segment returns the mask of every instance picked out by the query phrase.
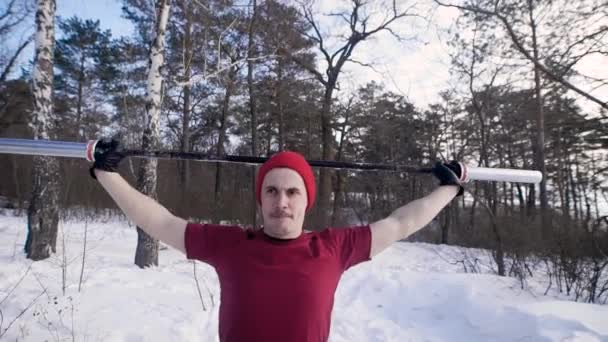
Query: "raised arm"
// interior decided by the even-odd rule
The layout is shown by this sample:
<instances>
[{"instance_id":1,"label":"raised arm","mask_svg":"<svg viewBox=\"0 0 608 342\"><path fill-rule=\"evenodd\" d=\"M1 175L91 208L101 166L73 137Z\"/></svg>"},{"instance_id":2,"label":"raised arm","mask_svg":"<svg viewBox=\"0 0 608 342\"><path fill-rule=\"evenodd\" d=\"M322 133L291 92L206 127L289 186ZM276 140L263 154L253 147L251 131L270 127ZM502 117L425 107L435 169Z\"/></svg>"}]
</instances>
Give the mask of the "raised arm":
<instances>
[{"instance_id":1,"label":"raised arm","mask_svg":"<svg viewBox=\"0 0 608 342\"><path fill-rule=\"evenodd\" d=\"M172 214L168 210L153 199L141 193L135 189L122 177L116 172L119 163L123 156L120 152L119 143L114 141L101 140L98 144L95 163L90 172L99 182L129 219L151 236L185 253L184 237L187 221Z\"/></svg>"},{"instance_id":2,"label":"raised arm","mask_svg":"<svg viewBox=\"0 0 608 342\"><path fill-rule=\"evenodd\" d=\"M371 231L371 246L370 257L375 256L395 242L408 237L425 226L457 195L461 195L463 190L460 185L460 169L456 163L448 164L437 163L433 170L434 175L440 180L440 186L428 195L422 198L413 201L397 209L389 216L370 225Z\"/></svg>"}]
</instances>

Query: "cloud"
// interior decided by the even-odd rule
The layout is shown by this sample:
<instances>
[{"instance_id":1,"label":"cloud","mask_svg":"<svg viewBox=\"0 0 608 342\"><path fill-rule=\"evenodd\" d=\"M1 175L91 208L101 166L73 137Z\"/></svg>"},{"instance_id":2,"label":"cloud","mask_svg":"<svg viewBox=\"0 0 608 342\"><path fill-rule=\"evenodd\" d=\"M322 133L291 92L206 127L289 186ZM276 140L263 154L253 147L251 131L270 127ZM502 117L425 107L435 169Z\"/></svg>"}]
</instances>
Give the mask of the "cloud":
<instances>
[{"instance_id":1,"label":"cloud","mask_svg":"<svg viewBox=\"0 0 608 342\"><path fill-rule=\"evenodd\" d=\"M347 63L339 79L340 91L336 96L346 96L353 91L369 82L374 81L384 84L388 90L404 95L412 102L419 107L425 107L436 99L440 91L444 90L448 83L449 77L449 59L445 42L440 39L440 32L451 25L458 12L453 9L440 8L436 9L418 7L417 12L431 20L425 21L418 18L407 17L395 22L390 26L394 32L404 39L403 42L397 39L387 31L382 31L356 46L352 56L354 61L374 66L370 68L356 63ZM330 32L335 35L345 31L346 22L318 15L320 25L324 27L332 27L332 30L323 29L324 32ZM326 1L317 9L322 13L327 13L338 5L349 10L342 1ZM330 51L335 51L339 46L335 38L326 43L331 47ZM373 10L379 13L384 8L376 4ZM376 14L376 24L383 17ZM371 23L367 27L374 27Z\"/></svg>"}]
</instances>

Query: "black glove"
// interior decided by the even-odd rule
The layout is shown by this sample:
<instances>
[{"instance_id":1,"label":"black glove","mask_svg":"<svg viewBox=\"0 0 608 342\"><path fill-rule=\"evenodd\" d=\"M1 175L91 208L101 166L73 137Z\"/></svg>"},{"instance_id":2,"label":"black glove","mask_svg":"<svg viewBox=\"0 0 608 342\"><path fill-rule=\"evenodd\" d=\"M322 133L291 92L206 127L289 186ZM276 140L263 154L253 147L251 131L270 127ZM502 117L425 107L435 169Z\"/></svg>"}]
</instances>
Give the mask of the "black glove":
<instances>
[{"instance_id":1,"label":"black glove","mask_svg":"<svg viewBox=\"0 0 608 342\"><path fill-rule=\"evenodd\" d=\"M94 156L95 161L89 170L92 178L97 179L93 170L97 169L109 172L117 172L120 161L124 158L123 150L118 140L114 139L105 138L98 141L95 145Z\"/></svg>"},{"instance_id":2,"label":"black glove","mask_svg":"<svg viewBox=\"0 0 608 342\"><path fill-rule=\"evenodd\" d=\"M433 168L432 167L432 172L436 178L440 181L440 186L447 185L454 185L459 186L459 191L457 196L462 196L464 189L461 184L463 179L463 171L461 165L456 161L452 161L448 163L437 162Z\"/></svg>"}]
</instances>

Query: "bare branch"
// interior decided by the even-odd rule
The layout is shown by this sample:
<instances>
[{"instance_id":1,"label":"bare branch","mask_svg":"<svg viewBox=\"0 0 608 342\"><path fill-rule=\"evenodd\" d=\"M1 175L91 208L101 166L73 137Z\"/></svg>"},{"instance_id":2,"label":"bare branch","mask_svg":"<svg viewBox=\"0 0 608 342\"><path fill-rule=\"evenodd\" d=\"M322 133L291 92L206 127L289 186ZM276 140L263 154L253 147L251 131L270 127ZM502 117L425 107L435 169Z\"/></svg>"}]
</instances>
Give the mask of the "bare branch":
<instances>
[{"instance_id":1,"label":"bare branch","mask_svg":"<svg viewBox=\"0 0 608 342\"><path fill-rule=\"evenodd\" d=\"M204 302L200 288L200 287L196 271L196 261L193 260L192 262L193 268L193 275L196 285L197 290L199 295L199 299L200 299L202 305L203 311L207 311L206 306Z\"/></svg>"},{"instance_id":2,"label":"bare branch","mask_svg":"<svg viewBox=\"0 0 608 342\"><path fill-rule=\"evenodd\" d=\"M403 37L396 33L393 29L389 27L385 27L384 30L390 33L397 41L402 42L410 41L415 40L415 37L411 37L409 38Z\"/></svg>"},{"instance_id":3,"label":"bare branch","mask_svg":"<svg viewBox=\"0 0 608 342\"><path fill-rule=\"evenodd\" d=\"M226 51L223 47L222 41L222 37L238 20L238 18L235 18L227 28L223 31L222 31L218 37L218 41L217 60L217 70L220 70L221 56L221 52L222 50Z\"/></svg>"},{"instance_id":4,"label":"bare branch","mask_svg":"<svg viewBox=\"0 0 608 342\"><path fill-rule=\"evenodd\" d=\"M410 16L415 18L420 16L410 13L414 5L401 12L397 10L396 0L392 2L392 15L387 15L378 26L370 30L368 28L368 24L370 19L370 15L365 15L361 9L368 3L362 0L351 0L351 7L350 14L333 12L328 15L338 17L349 24L349 32L342 37L343 43L331 55L325 45L321 31L310 6L300 1L303 15L306 21L311 27L311 33L302 33L317 44L317 46L323 55L327 63L327 67L323 74L312 65L310 65L299 58L292 53L287 52L288 56L296 63L308 71L321 83L327 88L335 88L339 74L344 64L348 61L352 61L363 66L370 67L371 65L354 61L350 58L356 46L362 41L366 39L370 36L382 30L386 30L400 41L404 39L389 27L393 22L401 18Z\"/></svg>"},{"instance_id":5,"label":"bare branch","mask_svg":"<svg viewBox=\"0 0 608 342\"><path fill-rule=\"evenodd\" d=\"M28 305L8 324L7 328L2 331L0 329L0 339L4 335L17 320L37 301L39 297L46 293L46 289L43 288L43 291ZM30 263L30 264L24 273L21 277L13 287L7 294L5 297L0 303L1 304L6 300L25 278L31 269L34 263ZM0 321L0 328L2 327L2 323L4 319L2 315L2 321ZM1 317L1 312L0 315ZM35 277L35 273L34 274Z\"/></svg>"},{"instance_id":6,"label":"bare branch","mask_svg":"<svg viewBox=\"0 0 608 342\"><path fill-rule=\"evenodd\" d=\"M15 0L11 0L7 7L6 11L0 15L0 21L5 19L13 14L13 12L12 10L15 3Z\"/></svg>"},{"instance_id":7,"label":"bare branch","mask_svg":"<svg viewBox=\"0 0 608 342\"><path fill-rule=\"evenodd\" d=\"M209 8L200 1L198 0L194 0L195 3L204 9L208 11L209 11Z\"/></svg>"},{"instance_id":8,"label":"bare branch","mask_svg":"<svg viewBox=\"0 0 608 342\"><path fill-rule=\"evenodd\" d=\"M353 35L349 38L349 43L346 44L339 49L334 52L329 60L329 64L332 68L335 64L334 63L335 56L336 57L340 54L340 58L337 60L342 60L346 61L346 60L350 55L356 43L350 44L351 39L354 42Z\"/></svg>"},{"instance_id":9,"label":"bare branch","mask_svg":"<svg viewBox=\"0 0 608 342\"><path fill-rule=\"evenodd\" d=\"M0 15L0 36L3 36L9 33L10 30L18 25L24 21L28 16L31 12L31 10L26 4L22 4L21 9L14 9L13 7L15 4L15 0L11 0L5 12Z\"/></svg>"},{"instance_id":10,"label":"bare branch","mask_svg":"<svg viewBox=\"0 0 608 342\"><path fill-rule=\"evenodd\" d=\"M312 27L315 33L315 38L307 34L305 35L315 41L319 44L319 49L326 59L329 64L330 60L330 57L328 52L324 46L322 34L321 33L317 23L314 18L311 8L304 5L302 5L303 10L305 18Z\"/></svg>"},{"instance_id":11,"label":"bare branch","mask_svg":"<svg viewBox=\"0 0 608 342\"><path fill-rule=\"evenodd\" d=\"M366 32L366 31L362 32L366 38L371 35L383 30L386 30L390 24L399 19L407 17L421 18L424 19L423 17L415 13L409 13L415 7L415 3L410 6L401 12L399 14L396 9L396 5L394 5L393 10L393 16L387 20L384 20L378 27L371 31Z\"/></svg>"},{"instance_id":12,"label":"bare branch","mask_svg":"<svg viewBox=\"0 0 608 342\"><path fill-rule=\"evenodd\" d=\"M312 74L313 74L314 78L318 80L321 84L325 85L328 83L327 82L321 73L312 66L307 63L303 62L299 57L292 55L290 55L290 57L293 61L299 65L304 68Z\"/></svg>"},{"instance_id":13,"label":"bare branch","mask_svg":"<svg viewBox=\"0 0 608 342\"><path fill-rule=\"evenodd\" d=\"M566 50L562 55L564 56L569 54L571 50L578 46L582 44L586 41L591 39L595 39L597 38L597 43L601 42L600 41L607 32L608 34L608 26L603 26L601 29L588 35L584 36L569 46ZM597 37L599 35L603 35L600 37Z\"/></svg>"},{"instance_id":14,"label":"bare branch","mask_svg":"<svg viewBox=\"0 0 608 342\"><path fill-rule=\"evenodd\" d=\"M27 275L31 269L33 264L34 263L30 263L30 264L24 273L14 286L12 288L0 302L0 305L6 300L19 285Z\"/></svg>"},{"instance_id":15,"label":"bare branch","mask_svg":"<svg viewBox=\"0 0 608 342\"><path fill-rule=\"evenodd\" d=\"M503 25L510 37L517 51L519 51L524 56L549 78L561 84L588 99L598 104L603 108L608 109L608 103L603 101L580 89L563 78L557 75L551 71L539 61L534 58L528 50L524 47L507 18L497 12L498 1L496 3L496 7L494 11L489 11L481 8L469 6L464 6L444 3L439 0L434 1L441 6L456 8L465 11L483 14L497 18Z\"/></svg>"},{"instance_id":16,"label":"bare branch","mask_svg":"<svg viewBox=\"0 0 608 342\"><path fill-rule=\"evenodd\" d=\"M373 64L361 62L350 58L346 60L348 61L361 66L369 68L375 72L379 74L381 74L381 72L376 69Z\"/></svg>"},{"instance_id":17,"label":"bare branch","mask_svg":"<svg viewBox=\"0 0 608 342\"><path fill-rule=\"evenodd\" d=\"M354 5L353 9L351 13L350 22L350 27L352 32L356 32L356 28L358 21L358 11L361 6L361 3L358 1L353 1Z\"/></svg>"},{"instance_id":18,"label":"bare branch","mask_svg":"<svg viewBox=\"0 0 608 342\"><path fill-rule=\"evenodd\" d=\"M0 76L0 83L3 83L5 81L14 65L17 60L18 57L25 48L33 41L34 35L32 34L21 44L17 50L10 59L8 63Z\"/></svg>"},{"instance_id":19,"label":"bare branch","mask_svg":"<svg viewBox=\"0 0 608 342\"><path fill-rule=\"evenodd\" d=\"M0 339L3 335L7 334L6 333L15 322L29 310L32 306L42 295L46 293L46 290L43 290L40 294L33 299L19 314L9 323L7 327L4 331L0 331Z\"/></svg>"},{"instance_id":20,"label":"bare branch","mask_svg":"<svg viewBox=\"0 0 608 342\"><path fill-rule=\"evenodd\" d=\"M267 59L277 58L279 55L264 55L266 56L261 56L250 58L244 58L232 61L231 63L225 66L220 68L211 74L195 75L190 78L190 80L175 83L180 87L187 86L192 86L196 84L204 81L214 77L218 77L222 73L231 68L245 62L250 61L257 61Z\"/></svg>"},{"instance_id":21,"label":"bare branch","mask_svg":"<svg viewBox=\"0 0 608 342\"><path fill-rule=\"evenodd\" d=\"M338 17L342 19L348 24L350 24L350 19L343 13L339 13L329 12L331 13L327 14L328 16L333 17Z\"/></svg>"}]
</instances>

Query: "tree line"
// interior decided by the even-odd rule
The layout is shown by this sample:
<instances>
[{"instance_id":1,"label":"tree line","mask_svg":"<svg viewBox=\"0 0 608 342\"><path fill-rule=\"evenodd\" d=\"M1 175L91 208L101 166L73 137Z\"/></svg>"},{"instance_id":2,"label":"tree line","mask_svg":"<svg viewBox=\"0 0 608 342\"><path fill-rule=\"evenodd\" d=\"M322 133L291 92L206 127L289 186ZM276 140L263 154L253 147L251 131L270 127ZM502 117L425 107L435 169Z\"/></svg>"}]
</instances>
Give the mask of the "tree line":
<instances>
[{"instance_id":1,"label":"tree line","mask_svg":"<svg viewBox=\"0 0 608 342\"><path fill-rule=\"evenodd\" d=\"M296 150L313 159L417 165L429 165L437 160L460 160L474 166L541 170L544 176L541 185L491 182L467 183L467 194L444 210L432 225L413 239L492 250L496 274L532 277L531 264L543 260L561 291L579 291L581 300L597 301L608 297L608 218L602 204L608 202L608 188L605 183L608 139L607 103L593 91L606 88L606 77L584 74L580 66L608 55L607 4L597 1L518 1L468 0L460 2L435 1L429 11L406 1L388 1L381 6L358 0L348 1L331 13L331 28L310 1L124 0L116 4L135 28L131 37L101 29L101 22L77 17L55 18L53 0L41 0L19 8L13 0L0 18L0 38L14 34L14 22L36 18L38 30L45 29L41 19L57 21L53 41L36 41L36 54L31 67L15 72L14 58L23 48L4 49L0 58L0 136L84 141L101 136L116 136L129 148L155 149L264 156L283 150ZM254 196L255 166L197 162L130 159L122 166L125 177L180 216L217 223L234 222L249 226L259 225ZM348 94L340 89L345 65L356 62L361 42L383 35L391 36L393 44L403 44L404 38L421 32L402 32L403 24L418 22L433 23L433 11L455 7L459 14L447 35L451 77L434 102L424 107L374 81ZM75 208L85 208L92 214L115 206L88 174L86 161L55 158L0 155L0 193L28 212L31 223L28 257L42 260L55 250L57 219ZM424 195L434 184L434 179L407 174L341 171L318 169L319 201L305 224L307 229L368 223L383 217L402 204ZM158 244L140 230L136 263L142 267L158 264Z\"/></svg>"}]
</instances>

